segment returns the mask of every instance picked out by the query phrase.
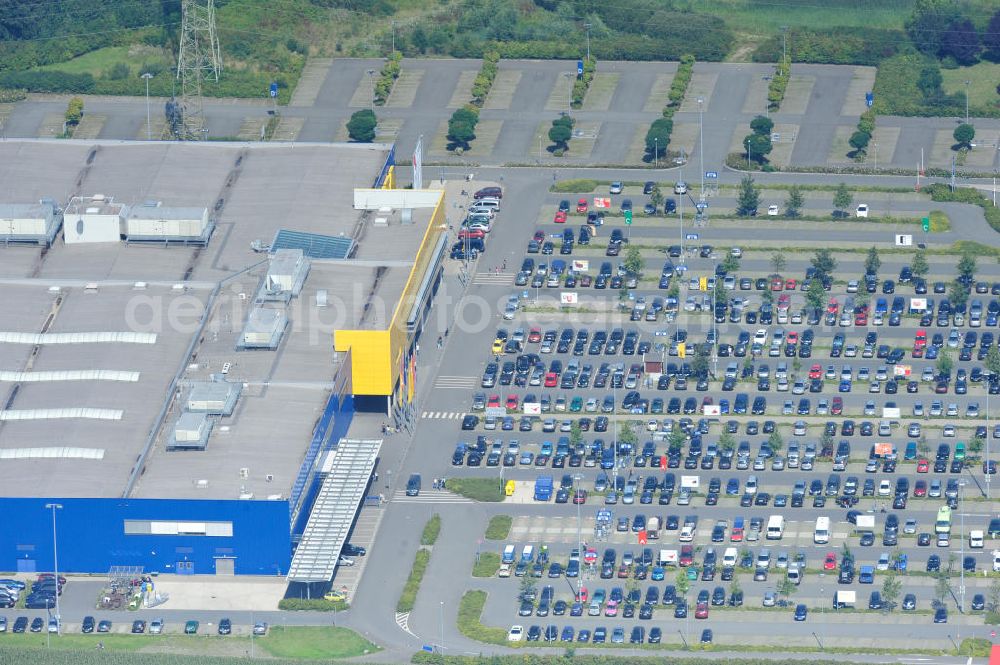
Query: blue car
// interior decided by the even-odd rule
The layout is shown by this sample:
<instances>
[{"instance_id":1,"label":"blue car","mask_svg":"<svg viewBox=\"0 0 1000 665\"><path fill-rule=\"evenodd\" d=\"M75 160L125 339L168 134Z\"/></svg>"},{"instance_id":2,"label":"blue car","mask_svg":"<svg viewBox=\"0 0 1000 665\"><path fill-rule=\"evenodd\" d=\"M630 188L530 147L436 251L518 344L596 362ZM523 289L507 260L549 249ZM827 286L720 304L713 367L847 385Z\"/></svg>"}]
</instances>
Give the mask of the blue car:
<instances>
[{"instance_id":1,"label":"blue car","mask_svg":"<svg viewBox=\"0 0 1000 665\"><path fill-rule=\"evenodd\" d=\"M565 642L572 642L574 639L574 628L571 626L565 626L562 631L560 641Z\"/></svg>"},{"instance_id":2,"label":"blue car","mask_svg":"<svg viewBox=\"0 0 1000 665\"><path fill-rule=\"evenodd\" d=\"M897 558L894 564L895 569L900 572L906 572L908 565L908 556L904 553L900 553Z\"/></svg>"},{"instance_id":3,"label":"blue car","mask_svg":"<svg viewBox=\"0 0 1000 665\"><path fill-rule=\"evenodd\" d=\"M579 617L583 615L583 604L579 602L574 602L570 610L570 617Z\"/></svg>"},{"instance_id":4,"label":"blue car","mask_svg":"<svg viewBox=\"0 0 1000 665\"><path fill-rule=\"evenodd\" d=\"M652 581L663 581L665 577L665 568L661 566L654 566L651 572L650 577Z\"/></svg>"},{"instance_id":5,"label":"blue car","mask_svg":"<svg viewBox=\"0 0 1000 665\"><path fill-rule=\"evenodd\" d=\"M591 634L590 630L586 629L581 629L577 634L576 642L587 643L590 639Z\"/></svg>"},{"instance_id":6,"label":"blue car","mask_svg":"<svg viewBox=\"0 0 1000 665\"><path fill-rule=\"evenodd\" d=\"M852 385L850 381L844 380L840 382L838 390L842 393L846 393L851 392Z\"/></svg>"}]
</instances>

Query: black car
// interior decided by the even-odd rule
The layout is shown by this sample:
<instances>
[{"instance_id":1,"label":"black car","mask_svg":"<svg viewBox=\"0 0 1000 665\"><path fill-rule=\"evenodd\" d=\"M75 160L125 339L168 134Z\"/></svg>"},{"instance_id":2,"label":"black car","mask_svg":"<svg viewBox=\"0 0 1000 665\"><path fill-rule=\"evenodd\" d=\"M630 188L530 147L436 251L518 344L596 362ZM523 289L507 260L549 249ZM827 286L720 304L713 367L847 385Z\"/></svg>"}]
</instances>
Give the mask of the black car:
<instances>
[{"instance_id":1,"label":"black car","mask_svg":"<svg viewBox=\"0 0 1000 665\"><path fill-rule=\"evenodd\" d=\"M219 621L218 628L218 635L227 635L231 634L232 630L232 624L230 618L224 618Z\"/></svg>"},{"instance_id":2,"label":"black car","mask_svg":"<svg viewBox=\"0 0 1000 665\"><path fill-rule=\"evenodd\" d=\"M31 621L30 628L30 632L37 633L42 632L44 625L45 625L43 619L40 617L36 617Z\"/></svg>"},{"instance_id":3,"label":"black car","mask_svg":"<svg viewBox=\"0 0 1000 665\"><path fill-rule=\"evenodd\" d=\"M345 556L365 556L367 552L366 548L348 543L342 547L341 554Z\"/></svg>"},{"instance_id":4,"label":"black car","mask_svg":"<svg viewBox=\"0 0 1000 665\"><path fill-rule=\"evenodd\" d=\"M95 628L96 624L95 620L93 616L86 616L83 620L81 630L84 633L93 633Z\"/></svg>"},{"instance_id":5,"label":"black car","mask_svg":"<svg viewBox=\"0 0 1000 665\"><path fill-rule=\"evenodd\" d=\"M413 497L418 496L421 488L421 478L420 474L412 474L407 481L406 492L406 496L410 496Z\"/></svg>"},{"instance_id":6,"label":"black car","mask_svg":"<svg viewBox=\"0 0 1000 665\"><path fill-rule=\"evenodd\" d=\"M131 632L134 634L141 634L145 633L146 629L146 622L143 620L135 620L132 625Z\"/></svg>"},{"instance_id":7,"label":"black car","mask_svg":"<svg viewBox=\"0 0 1000 665\"><path fill-rule=\"evenodd\" d=\"M28 621L27 617L21 616L15 620L12 628L12 632L16 634L20 634L25 632L28 627Z\"/></svg>"}]
</instances>

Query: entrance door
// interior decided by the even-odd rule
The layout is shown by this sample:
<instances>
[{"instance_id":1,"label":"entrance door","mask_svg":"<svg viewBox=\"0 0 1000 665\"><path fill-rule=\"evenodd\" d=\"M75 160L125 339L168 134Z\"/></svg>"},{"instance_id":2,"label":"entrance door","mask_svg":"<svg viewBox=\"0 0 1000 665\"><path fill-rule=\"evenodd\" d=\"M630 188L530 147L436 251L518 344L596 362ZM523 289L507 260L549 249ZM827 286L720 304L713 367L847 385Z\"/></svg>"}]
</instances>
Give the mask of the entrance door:
<instances>
[{"instance_id":1,"label":"entrance door","mask_svg":"<svg viewBox=\"0 0 1000 665\"><path fill-rule=\"evenodd\" d=\"M216 575L223 575L232 576L235 574L234 570L235 562L235 558L215 558L215 568Z\"/></svg>"},{"instance_id":2,"label":"entrance door","mask_svg":"<svg viewBox=\"0 0 1000 665\"><path fill-rule=\"evenodd\" d=\"M177 561L176 564L176 574L181 575L194 575L194 561Z\"/></svg>"},{"instance_id":3,"label":"entrance door","mask_svg":"<svg viewBox=\"0 0 1000 665\"><path fill-rule=\"evenodd\" d=\"M36 561L33 559L17 559L17 573L36 573Z\"/></svg>"}]
</instances>

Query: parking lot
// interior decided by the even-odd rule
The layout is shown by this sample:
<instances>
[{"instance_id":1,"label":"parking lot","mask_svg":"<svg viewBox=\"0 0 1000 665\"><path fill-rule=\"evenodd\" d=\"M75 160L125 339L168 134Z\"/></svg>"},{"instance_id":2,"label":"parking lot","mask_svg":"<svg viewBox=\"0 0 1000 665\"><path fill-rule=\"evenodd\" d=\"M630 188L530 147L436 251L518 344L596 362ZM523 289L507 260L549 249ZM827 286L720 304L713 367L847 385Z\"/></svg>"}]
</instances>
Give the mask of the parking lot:
<instances>
[{"instance_id":1,"label":"parking lot","mask_svg":"<svg viewBox=\"0 0 1000 665\"><path fill-rule=\"evenodd\" d=\"M1000 431L989 418L989 396L1000 393L995 329L1000 308L1000 269L981 258L962 281L968 294L957 294L958 256L928 254L926 267L913 265L914 251L883 250L872 274L862 248L836 248L826 257L785 244L780 249L740 243L740 229L728 229L733 241L706 245L661 202L654 216L640 214L650 197L636 186L589 196L548 195L534 218L496 216L483 236L490 249L480 260L479 294L496 304L496 326L444 351L461 355L466 377L440 377L424 419L451 421L450 440L433 445L442 475L461 478L497 474L537 500L507 507L515 520L508 540L515 557L492 582L483 623L515 628L511 640L634 642L700 640L702 628L713 628L710 640L733 643L745 632L732 624L781 621L780 633L808 637L817 610L839 640L868 621L867 612L881 612L879 621L925 625L938 639L982 624L983 611L1000 599L992 581L1000 523L993 522L991 446L1000 445ZM635 224L626 224L621 202L630 199ZM681 200L672 183L659 183L668 199ZM488 267L496 256L508 257L504 269Z\"/></svg>"}]
</instances>

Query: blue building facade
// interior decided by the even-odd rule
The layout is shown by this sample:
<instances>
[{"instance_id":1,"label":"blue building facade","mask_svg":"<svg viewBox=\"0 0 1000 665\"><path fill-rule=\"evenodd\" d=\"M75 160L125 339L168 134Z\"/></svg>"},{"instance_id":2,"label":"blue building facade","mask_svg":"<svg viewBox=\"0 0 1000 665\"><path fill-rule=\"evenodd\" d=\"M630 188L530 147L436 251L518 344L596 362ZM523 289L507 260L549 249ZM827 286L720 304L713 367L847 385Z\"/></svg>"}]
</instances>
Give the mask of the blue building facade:
<instances>
[{"instance_id":1,"label":"blue building facade","mask_svg":"<svg viewBox=\"0 0 1000 665\"><path fill-rule=\"evenodd\" d=\"M282 575L287 572L291 556L288 501L79 498L2 498L0 503L6 527L0 532L0 570L30 573L53 570L53 546L52 515L46 504L58 502L63 508L56 510L56 530L58 545L58 565L60 572L104 573L112 566L141 566L148 572L187 574L223 574Z\"/></svg>"}]
</instances>

